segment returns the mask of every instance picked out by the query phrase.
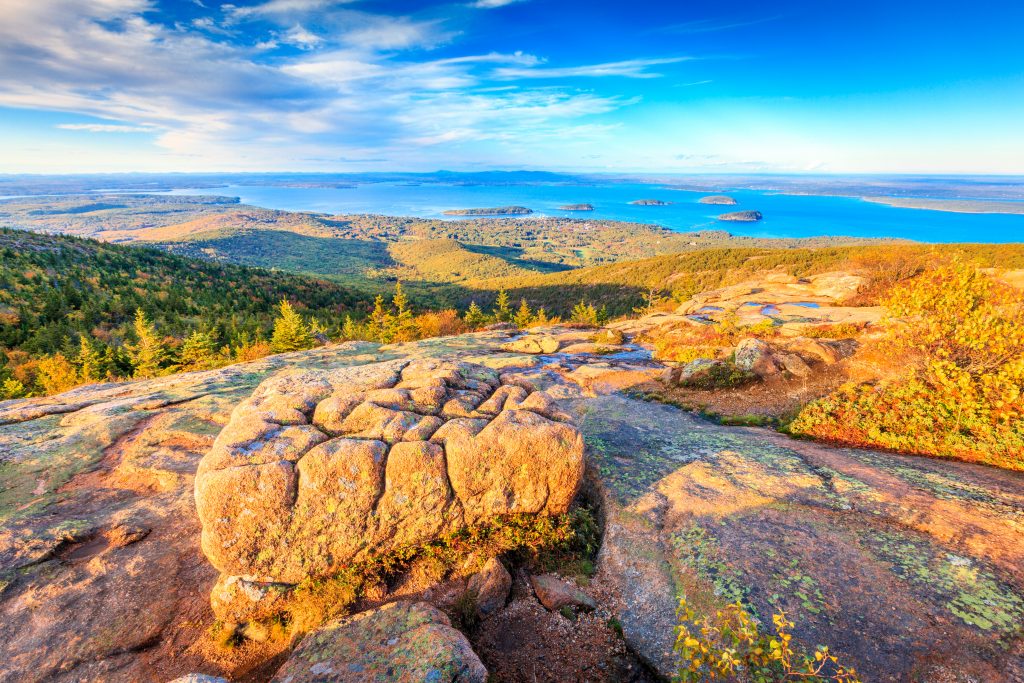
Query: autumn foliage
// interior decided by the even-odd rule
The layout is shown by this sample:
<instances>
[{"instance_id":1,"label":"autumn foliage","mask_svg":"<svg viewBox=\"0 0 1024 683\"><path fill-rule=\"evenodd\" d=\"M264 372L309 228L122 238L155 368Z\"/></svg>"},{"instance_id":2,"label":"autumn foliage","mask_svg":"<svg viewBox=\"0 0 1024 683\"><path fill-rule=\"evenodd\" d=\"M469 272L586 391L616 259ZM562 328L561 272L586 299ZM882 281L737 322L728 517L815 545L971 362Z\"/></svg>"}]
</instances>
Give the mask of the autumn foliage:
<instances>
[{"instance_id":1,"label":"autumn foliage","mask_svg":"<svg viewBox=\"0 0 1024 683\"><path fill-rule=\"evenodd\" d=\"M895 288L885 303L891 315L885 351L904 362L907 371L897 377L877 382L851 385L807 406L790 426L792 432L847 444L880 447L911 453L954 457L1024 471L1024 293L998 281L964 262L953 262L927 271Z\"/></svg>"}]
</instances>

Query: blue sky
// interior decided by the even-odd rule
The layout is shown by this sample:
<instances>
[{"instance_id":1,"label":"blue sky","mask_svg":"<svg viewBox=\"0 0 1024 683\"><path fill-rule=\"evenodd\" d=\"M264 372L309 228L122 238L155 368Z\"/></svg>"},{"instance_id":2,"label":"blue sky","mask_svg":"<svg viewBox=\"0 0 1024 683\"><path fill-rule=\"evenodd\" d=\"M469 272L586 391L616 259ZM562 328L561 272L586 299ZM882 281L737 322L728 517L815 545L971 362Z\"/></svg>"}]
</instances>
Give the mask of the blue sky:
<instances>
[{"instance_id":1,"label":"blue sky","mask_svg":"<svg viewBox=\"0 0 1024 683\"><path fill-rule=\"evenodd\" d=\"M577 2L573 0L468 0L464 2L284 0L227 3L200 0L5 0L0 5L0 172L320 170L343 171L515 168L628 172L1024 173L1024 3L989 0L958 2L798 0L774 2Z\"/></svg>"}]
</instances>

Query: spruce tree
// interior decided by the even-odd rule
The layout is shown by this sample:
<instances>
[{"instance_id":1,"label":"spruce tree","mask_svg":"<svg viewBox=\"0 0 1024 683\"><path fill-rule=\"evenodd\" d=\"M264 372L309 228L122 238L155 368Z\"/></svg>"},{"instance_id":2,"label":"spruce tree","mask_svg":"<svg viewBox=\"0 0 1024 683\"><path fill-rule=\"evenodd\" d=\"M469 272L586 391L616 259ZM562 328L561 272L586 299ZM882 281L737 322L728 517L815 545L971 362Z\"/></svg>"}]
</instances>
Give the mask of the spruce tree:
<instances>
[{"instance_id":1,"label":"spruce tree","mask_svg":"<svg viewBox=\"0 0 1024 683\"><path fill-rule=\"evenodd\" d=\"M471 301L471 303L465 314L464 319L465 324L472 330L478 329L484 326L487 321L487 317L475 301Z\"/></svg>"},{"instance_id":2,"label":"spruce tree","mask_svg":"<svg viewBox=\"0 0 1024 683\"><path fill-rule=\"evenodd\" d=\"M134 330L137 341L133 344L125 344L133 371L133 376L137 378L152 378L158 375L166 354L166 350L162 341L158 336L155 328L141 308L135 310Z\"/></svg>"},{"instance_id":3,"label":"spruce tree","mask_svg":"<svg viewBox=\"0 0 1024 683\"><path fill-rule=\"evenodd\" d=\"M383 295L378 295L375 299L374 307L367 324L367 335L370 341L382 343L388 343L392 341L393 325L393 317L390 311L385 307Z\"/></svg>"},{"instance_id":4,"label":"spruce tree","mask_svg":"<svg viewBox=\"0 0 1024 683\"><path fill-rule=\"evenodd\" d=\"M359 330L357 324L352 319L350 315L346 315L341 334L343 341L349 341L359 339Z\"/></svg>"},{"instance_id":5,"label":"spruce tree","mask_svg":"<svg viewBox=\"0 0 1024 683\"><path fill-rule=\"evenodd\" d=\"M87 335L83 333L80 336L78 359L79 373L81 380L86 383L98 382L104 376L103 369L103 360L101 355L97 350Z\"/></svg>"},{"instance_id":6,"label":"spruce tree","mask_svg":"<svg viewBox=\"0 0 1024 683\"><path fill-rule=\"evenodd\" d=\"M395 341L410 341L416 338L416 328L412 311L409 305L408 299L400 281L397 285L392 302L395 309L395 315L392 322L393 328L391 338Z\"/></svg>"},{"instance_id":7,"label":"spruce tree","mask_svg":"<svg viewBox=\"0 0 1024 683\"><path fill-rule=\"evenodd\" d=\"M180 359L180 370L184 371L203 370L215 367L217 358L216 342L212 335L208 332L196 329L184 342L181 348Z\"/></svg>"},{"instance_id":8,"label":"spruce tree","mask_svg":"<svg viewBox=\"0 0 1024 683\"><path fill-rule=\"evenodd\" d=\"M527 300L523 298L517 311L513 318L513 322L520 328L526 328L533 322L534 318L533 313L528 304Z\"/></svg>"},{"instance_id":9,"label":"spruce tree","mask_svg":"<svg viewBox=\"0 0 1024 683\"><path fill-rule=\"evenodd\" d=\"M286 299L282 299L279 305L279 316L275 321L270 345L273 353L280 353L307 349L313 347L313 339L309 329L300 316Z\"/></svg>"},{"instance_id":10,"label":"spruce tree","mask_svg":"<svg viewBox=\"0 0 1024 683\"><path fill-rule=\"evenodd\" d=\"M497 322L507 322L511 320L512 316L508 295L504 288L499 290L496 300L493 315Z\"/></svg>"}]
</instances>

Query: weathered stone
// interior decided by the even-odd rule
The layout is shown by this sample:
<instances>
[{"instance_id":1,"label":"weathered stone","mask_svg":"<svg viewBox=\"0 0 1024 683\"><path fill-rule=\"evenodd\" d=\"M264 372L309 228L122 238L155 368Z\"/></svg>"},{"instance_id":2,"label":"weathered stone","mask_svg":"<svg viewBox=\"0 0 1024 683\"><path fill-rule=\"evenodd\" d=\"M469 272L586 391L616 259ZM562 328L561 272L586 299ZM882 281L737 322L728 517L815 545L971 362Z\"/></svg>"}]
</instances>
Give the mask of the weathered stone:
<instances>
[{"instance_id":1,"label":"weathered stone","mask_svg":"<svg viewBox=\"0 0 1024 683\"><path fill-rule=\"evenodd\" d=\"M191 673L177 678L169 683L228 683L227 679L203 674Z\"/></svg>"},{"instance_id":2,"label":"weathered stone","mask_svg":"<svg viewBox=\"0 0 1024 683\"><path fill-rule=\"evenodd\" d=\"M512 577L501 562L496 558L490 558L479 571L470 577L467 588L475 599L477 615L480 619L484 619L503 607L507 601L512 585Z\"/></svg>"},{"instance_id":3,"label":"weathered stone","mask_svg":"<svg viewBox=\"0 0 1024 683\"><path fill-rule=\"evenodd\" d=\"M680 368L676 382L682 385L697 385L709 380L712 374L725 368L726 364L723 360L703 359L696 359L684 365Z\"/></svg>"},{"instance_id":4,"label":"weathered stone","mask_svg":"<svg viewBox=\"0 0 1024 683\"><path fill-rule=\"evenodd\" d=\"M771 346L762 340L754 338L750 338L740 341L735 350L735 364L738 369L755 374L762 378L779 372L781 368L773 355Z\"/></svg>"},{"instance_id":5,"label":"weathered stone","mask_svg":"<svg viewBox=\"0 0 1024 683\"><path fill-rule=\"evenodd\" d=\"M549 395L502 383L494 369L459 362L427 360L340 371L301 374L304 384L274 382L298 395L277 397L260 386L254 393L261 405L293 406L304 416L311 415L313 424L281 426L255 417L244 400L201 465L196 480L196 506L203 524L202 547L211 562L228 577L242 577L251 584L296 584L308 578L329 575L352 561L400 547L416 546L462 526L513 513L554 514L565 512L579 487L583 470L583 443L578 431ZM217 597L214 606L241 622L245 600ZM263 604L252 604L254 613L263 611Z\"/></svg>"},{"instance_id":6,"label":"weathered stone","mask_svg":"<svg viewBox=\"0 0 1024 683\"><path fill-rule=\"evenodd\" d=\"M545 575L531 575L530 580L535 593L542 604L550 611L556 611L564 607L574 607L589 610L596 609L597 603L589 596L578 588L554 575L547 574Z\"/></svg>"},{"instance_id":7,"label":"weathered stone","mask_svg":"<svg viewBox=\"0 0 1024 683\"><path fill-rule=\"evenodd\" d=\"M513 340L503 345L501 349L514 353L541 354L551 354L557 352L560 346L559 340L550 336L528 335L523 337Z\"/></svg>"},{"instance_id":8,"label":"weathered stone","mask_svg":"<svg viewBox=\"0 0 1024 683\"><path fill-rule=\"evenodd\" d=\"M531 513L536 514L559 514L567 510L582 481L584 443L577 429L567 424L552 421L535 413L524 410L505 410L473 437L462 431L453 431L445 441L451 484L462 505L467 523L475 523L497 514Z\"/></svg>"},{"instance_id":9,"label":"weathered stone","mask_svg":"<svg viewBox=\"0 0 1024 683\"><path fill-rule=\"evenodd\" d=\"M813 373L812 368L798 355L794 353L783 353L775 355L775 359L779 362L787 373L797 377L808 377Z\"/></svg>"},{"instance_id":10,"label":"weathered stone","mask_svg":"<svg viewBox=\"0 0 1024 683\"><path fill-rule=\"evenodd\" d=\"M459 683L486 683L487 672L463 634L452 628L448 619L442 612L424 603L396 602L355 616L324 627L306 636L273 678L272 683Z\"/></svg>"}]
</instances>

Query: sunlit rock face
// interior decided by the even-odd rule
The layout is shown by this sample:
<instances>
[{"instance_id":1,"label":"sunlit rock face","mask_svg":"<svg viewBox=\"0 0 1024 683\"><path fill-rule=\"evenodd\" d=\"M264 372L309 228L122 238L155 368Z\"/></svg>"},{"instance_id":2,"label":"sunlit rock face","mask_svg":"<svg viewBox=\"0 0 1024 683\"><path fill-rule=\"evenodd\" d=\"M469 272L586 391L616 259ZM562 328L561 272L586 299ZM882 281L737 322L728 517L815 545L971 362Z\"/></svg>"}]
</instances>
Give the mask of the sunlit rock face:
<instances>
[{"instance_id":1,"label":"sunlit rock face","mask_svg":"<svg viewBox=\"0 0 1024 683\"><path fill-rule=\"evenodd\" d=\"M566 512L582 481L584 444L580 433L544 394L525 384L504 383L496 371L476 364L435 360L403 360L329 370L286 373L267 380L238 407L198 468L195 495L202 526L202 549L208 558L223 574L252 582L296 584L307 578L328 575L353 561L401 547L415 546L462 527L512 513L553 515Z\"/></svg>"}]
</instances>

